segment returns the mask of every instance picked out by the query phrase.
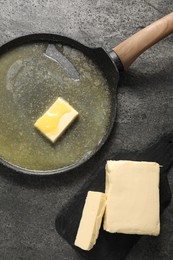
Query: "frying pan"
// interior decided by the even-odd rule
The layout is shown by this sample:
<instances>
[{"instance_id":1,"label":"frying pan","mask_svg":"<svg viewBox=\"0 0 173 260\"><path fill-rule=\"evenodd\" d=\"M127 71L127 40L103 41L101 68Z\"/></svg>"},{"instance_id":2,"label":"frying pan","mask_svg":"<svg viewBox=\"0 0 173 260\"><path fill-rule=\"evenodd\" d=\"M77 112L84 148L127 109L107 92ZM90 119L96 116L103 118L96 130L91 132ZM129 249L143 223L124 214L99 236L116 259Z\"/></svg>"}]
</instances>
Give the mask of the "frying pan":
<instances>
[{"instance_id":1,"label":"frying pan","mask_svg":"<svg viewBox=\"0 0 173 260\"><path fill-rule=\"evenodd\" d=\"M137 57L147 49L173 32L173 13L171 13L148 26L135 34L112 49L112 51L108 53L102 48L90 48L72 39L63 36L52 34L35 34L23 36L7 43L0 47L0 57L1 57L15 48L28 44L35 43L42 43L61 44L64 46L69 46L81 52L93 62L98 67L106 81L107 85L107 90L109 93L109 107L108 122L101 137L95 146L90 150L85 152L83 156L66 165L49 167L44 167L44 162L38 160L37 165L42 165L37 168L27 167L8 159L8 157L4 156L3 151L0 152L0 162L6 166L11 168L16 171L28 174L43 175L48 175L68 171L79 166L91 158L103 145L107 139L110 133L114 123L116 114L116 100L117 86L119 78L119 72L128 69L131 64L135 61ZM6 149L10 146L9 155L10 152L17 153L20 158L25 152L25 150L17 151L12 151L15 149L11 143L15 136L15 131L14 134L10 140L6 139L5 141ZM39 151L36 150L34 155L33 153L31 157L35 160ZM2 138L4 132L0 132L0 137ZM56 145L51 147L53 151ZM73 153L73 147L71 147L71 153ZM92 139L92 135L87 138ZM30 147L25 147L26 151ZM1 96L1 101L2 103L3 96ZM92 125L93 130L96 126ZM62 142L65 142L65 136ZM46 145L50 146L47 141ZM88 99L88 107L90 101ZM39 134L37 138L41 138ZM68 157L68 153L64 156ZM7 123L7 128L10 126ZM78 123L80 125L80 118ZM69 136L71 131L69 130ZM2 115L3 111L0 112ZM79 143L75 145L80 145ZM18 142L20 142L19 138Z\"/></svg>"}]
</instances>

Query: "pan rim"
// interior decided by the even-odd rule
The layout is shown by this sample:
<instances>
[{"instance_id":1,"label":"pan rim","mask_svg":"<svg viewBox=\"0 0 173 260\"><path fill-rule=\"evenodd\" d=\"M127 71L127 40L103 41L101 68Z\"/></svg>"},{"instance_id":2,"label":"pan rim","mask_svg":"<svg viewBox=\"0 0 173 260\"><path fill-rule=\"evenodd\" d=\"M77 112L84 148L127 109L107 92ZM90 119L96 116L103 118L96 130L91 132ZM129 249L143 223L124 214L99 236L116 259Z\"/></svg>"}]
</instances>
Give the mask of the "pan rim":
<instances>
[{"instance_id":1,"label":"pan rim","mask_svg":"<svg viewBox=\"0 0 173 260\"><path fill-rule=\"evenodd\" d=\"M117 72L117 77L118 77L117 81L119 78L119 72L114 62L109 55L109 54L104 48L98 47L89 47L73 39L66 36L52 33L31 33L33 34L28 34L17 37L5 43L0 46L0 56L9 51L9 50L27 43L31 44L35 42L45 42L62 43L74 48L80 50L82 49L82 53L84 50L88 53L92 53L97 51L103 53L107 56L108 56L110 61L111 61L114 68ZM109 126L100 142L98 144L89 155L86 154L82 159L74 163L64 167L50 170L37 170L25 168L15 164L5 159L0 155L0 164L1 164L6 167L13 170L18 173L21 173L29 175L43 176L59 174L63 173L68 172L77 168L85 163L91 159L101 148L105 143L109 136L112 130L113 126L115 122L116 110L114 114L114 115L109 124Z\"/></svg>"}]
</instances>

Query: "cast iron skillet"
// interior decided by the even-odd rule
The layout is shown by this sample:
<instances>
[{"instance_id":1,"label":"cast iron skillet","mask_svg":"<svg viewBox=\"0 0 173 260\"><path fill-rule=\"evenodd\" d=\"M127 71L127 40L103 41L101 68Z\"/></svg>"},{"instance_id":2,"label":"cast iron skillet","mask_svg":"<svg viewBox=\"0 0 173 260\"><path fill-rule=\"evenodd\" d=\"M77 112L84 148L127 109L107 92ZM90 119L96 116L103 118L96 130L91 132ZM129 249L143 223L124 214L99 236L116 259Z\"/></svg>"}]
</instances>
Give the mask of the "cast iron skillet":
<instances>
[{"instance_id":1,"label":"cast iron skillet","mask_svg":"<svg viewBox=\"0 0 173 260\"><path fill-rule=\"evenodd\" d=\"M27 169L23 168L8 161L0 157L0 162L6 166L11 168L19 172L30 174L48 175L57 173L61 173L75 168L91 158L101 147L105 142L109 135L113 126L116 114L116 97L117 87L119 76L119 72L127 69L140 54L153 45L173 32L173 13L171 13L166 16L148 26L121 43L116 47L112 49L111 53L107 53L104 49L100 48L89 48L74 40L66 37L52 34L37 34L27 35L13 40L7 43L0 47L0 55L1 55L16 47L20 46L24 44L41 42L52 43L57 43L69 46L78 50L82 52L94 61L102 72L105 78L107 79L109 91L111 95L111 101L110 105L111 111L110 115L109 124L105 132L101 141L93 151L87 156L86 156L81 160L69 166L57 169L42 171Z\"/></svg>"}]
</instances>

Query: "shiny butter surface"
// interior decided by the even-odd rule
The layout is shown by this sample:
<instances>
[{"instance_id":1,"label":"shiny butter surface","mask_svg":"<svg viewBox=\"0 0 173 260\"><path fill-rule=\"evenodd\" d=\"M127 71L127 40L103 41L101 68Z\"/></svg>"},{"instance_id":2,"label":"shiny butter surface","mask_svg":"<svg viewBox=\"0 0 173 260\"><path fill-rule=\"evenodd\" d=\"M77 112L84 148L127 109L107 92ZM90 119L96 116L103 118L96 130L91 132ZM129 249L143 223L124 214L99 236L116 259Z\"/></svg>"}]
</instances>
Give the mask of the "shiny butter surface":
<instances>
[{"instance_id":1,"label":"shiny butter surface","mask_svg":"<svg viewBox=\"0 0 173 260\"><path fill-rule=\"evenodd\" d=\"M35 122L34 126L44 134L50 141L55 142L57 139L65 130L72 122L78 115L78 112L71 106L70 106L68 102L59 97L51 107Z\"/></svg>"},{"instance_id":2,"label":"shiny butter surface","mask_svg":"<svg viewBox=\"0 0 173 260\"><path fill-rule=\"evenodd\" d=\"M108 82L97 66L89 58L84 56L81 52L67 46L61 46L60 52L71 61L80 75L80 81L76 81L71 79L63 68L59 64L44 56L47 47L47 43L34 43L15 48L0 57L0 66L1 70L0 77L0 94L1 98L0 107L0 130L1 134L0 143L0 153L2 158L22 168L37 171L42 171L62 169L78 163L95 150L97 146L102 140L109 124L111 116L111 109L112 98L110 94ZM47 138L41 137L34 125L36 121L54 102L58 97L62 97L69 102L78 111L79 117L62 137L57 140L58 145L53 145Z\"/></svg>"}]
</instances>

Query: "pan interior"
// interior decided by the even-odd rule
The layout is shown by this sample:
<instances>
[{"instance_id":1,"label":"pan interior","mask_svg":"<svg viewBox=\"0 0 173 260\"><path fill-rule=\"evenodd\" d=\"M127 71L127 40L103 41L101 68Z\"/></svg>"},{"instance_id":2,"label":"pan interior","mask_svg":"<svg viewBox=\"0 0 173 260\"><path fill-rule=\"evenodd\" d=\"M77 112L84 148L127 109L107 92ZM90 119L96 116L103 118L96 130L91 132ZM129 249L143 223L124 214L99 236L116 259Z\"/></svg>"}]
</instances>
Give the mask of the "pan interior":
<instances>
[{"instance_id":1,"label":"pan interior","mask_svg":"<svg viewBox=\"0 0 173 260\"><path fill-rule=\"evenodd\" d=\"M56 45L57 49L74 65L80 76L80 81L73 80L66 71L56 62L43 55L47 47L47 43L39 43L26 44L13 49L0 56L0 122L0 154L1 158L19 167L30 170L46 171L50 170L61 169L80 162L94 150L102 140L106 131L109 126L111 111L111 96L107 81L95 64L81 52L73 48L61 45ZM34 123L52 104L58 97L62 97L70 103L79 113L79 117L54 145L52 144L34 128Z\"/></svg>"}]
</instances>

